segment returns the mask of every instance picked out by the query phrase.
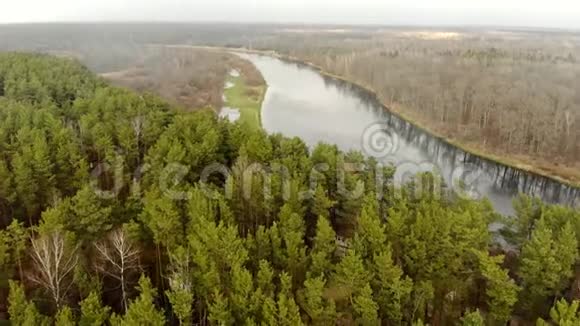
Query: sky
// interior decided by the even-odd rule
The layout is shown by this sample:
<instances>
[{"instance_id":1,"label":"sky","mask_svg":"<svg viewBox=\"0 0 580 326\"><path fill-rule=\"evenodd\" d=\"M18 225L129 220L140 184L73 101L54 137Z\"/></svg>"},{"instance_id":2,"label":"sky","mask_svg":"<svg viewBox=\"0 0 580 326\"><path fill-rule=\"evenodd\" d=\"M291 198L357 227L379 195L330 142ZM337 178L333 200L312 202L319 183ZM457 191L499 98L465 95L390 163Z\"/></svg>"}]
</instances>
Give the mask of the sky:
<instances>
[{"instance_id":1,"label":"sky","mask_svg":"<svg viewBox=\"0 0 580 326\"><path fill-rule=\"evenodd\" d=\"M47 22L142 21L189 22L208 21L217 22L324 23L400 25L472 25L571 28L580 30L580 0L440 0L436 1L430 0L0 0L0 23Z\"/></svg>"}]
</instances>

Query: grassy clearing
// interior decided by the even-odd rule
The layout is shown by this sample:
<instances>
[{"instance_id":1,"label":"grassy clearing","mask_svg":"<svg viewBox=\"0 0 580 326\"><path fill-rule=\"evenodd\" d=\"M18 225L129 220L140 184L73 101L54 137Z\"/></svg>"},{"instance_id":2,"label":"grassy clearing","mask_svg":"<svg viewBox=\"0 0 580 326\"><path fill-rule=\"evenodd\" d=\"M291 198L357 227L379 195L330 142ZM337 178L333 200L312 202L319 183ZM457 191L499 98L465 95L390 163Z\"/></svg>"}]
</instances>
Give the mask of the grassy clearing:
<instances>
[{"instance_id":1,"label":"grassy clearing","mask_svg":"<svg viewBox=\"0 0 580 326\"><path fill-rule=\"evenodd\" d=\"M266 87L265 85L255 86L251 86L247 84L243 75L236 77L230 75L227 80L235 85L234 86L224 91L226 99L225 106L238 109L240 112L239 122L247 125L252 128L258 129L261 128L261 106L265 93Z\"/></svg>"}]
</instances>

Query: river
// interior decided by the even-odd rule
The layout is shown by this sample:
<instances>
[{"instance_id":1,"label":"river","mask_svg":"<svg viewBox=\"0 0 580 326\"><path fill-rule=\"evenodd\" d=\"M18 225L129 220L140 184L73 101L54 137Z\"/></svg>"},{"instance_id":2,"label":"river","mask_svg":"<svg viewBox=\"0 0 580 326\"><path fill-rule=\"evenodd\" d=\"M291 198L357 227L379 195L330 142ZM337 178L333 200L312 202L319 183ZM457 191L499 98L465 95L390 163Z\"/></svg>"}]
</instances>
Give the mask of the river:
<instances>
[{"instance_id":1,"label":"river","mask_svg":"<svg viewBox=\"0 0 580 326\"><path fill-rule=\"evenodd\" d=\"M577 206L580 202L580 190L541 176L501 165L465 152L435 137L390 113L380 103L373 94L350 83L325 76L309 66L283 61L273 57L242 53L237 54L251 61L261 72L268 86L262 107L262 124L267 132L300 137L311 147L320 142L335 144L344 151L359 150L365 155L374 157L383 164L393 164L397 169L394 180L403 182L420 171L429 170L441 175L448 186L474 198L487 197L498 212L507 215L513 214L512 199L520 192L541 197L546 202Z\"/></svg>"}]
</instances>

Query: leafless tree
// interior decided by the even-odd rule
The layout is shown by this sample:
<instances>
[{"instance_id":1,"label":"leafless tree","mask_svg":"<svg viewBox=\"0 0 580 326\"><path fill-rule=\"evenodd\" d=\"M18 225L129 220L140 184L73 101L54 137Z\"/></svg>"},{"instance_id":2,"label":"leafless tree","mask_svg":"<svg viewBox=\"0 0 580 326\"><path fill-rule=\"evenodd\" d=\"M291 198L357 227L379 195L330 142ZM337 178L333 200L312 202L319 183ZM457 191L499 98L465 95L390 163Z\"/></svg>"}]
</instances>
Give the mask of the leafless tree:
<instances>
[{"instance_id":1,"label":"leafless tree","mask_svg":"<svg viewBox=\"0 0 580 326\"><path fill-rule=\"evenodd\" d=\"M57 309L60 308L70 289L72 284L71 273L77 265L78 261L78 257L76 248L71 248L67 242L63 233L58 230L50 234L43 235L31 240L32 245L31 254L35 267L34 271L31 275L31 280L43 287L49 292L54 303Z\"/></svg>"},{"instance_id":2,"label":"leafless tree","mask_svg":"<svg viewBox=\"0 0 580 326\"><path fill-rule=\"evenodd\" d=\"M122 293L122 299L123 309L127 309L128 297L127 292L130 274L134 271L140 268L139 260L140 256L140 251L129 237L126 231L122 229L116 229L108 234L105 239L94 244L98 254L96 269L101 273L119 281Z\"/></svg>"}]
</instances>

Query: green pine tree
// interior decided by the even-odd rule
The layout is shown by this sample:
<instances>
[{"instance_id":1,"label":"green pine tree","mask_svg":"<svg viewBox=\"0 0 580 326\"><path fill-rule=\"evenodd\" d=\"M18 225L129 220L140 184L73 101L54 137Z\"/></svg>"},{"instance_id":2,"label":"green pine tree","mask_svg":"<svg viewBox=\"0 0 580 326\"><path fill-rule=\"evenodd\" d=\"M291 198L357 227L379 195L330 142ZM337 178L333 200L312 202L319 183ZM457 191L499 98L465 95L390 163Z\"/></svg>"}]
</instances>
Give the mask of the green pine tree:
<instances>
[{"instance_id":1,"label":"green pine tree","mask_svg":"<svg viewBox=\"0 0 580 326\"><path fill-rule=\"evenodd\" d=\"M337 265L336 270L332 278L333 283L343 291L348 298L351 298L360 292L370 280L370 273L365 267L361 258L354 250L350 249L339 264Z\"/></svg>"},{"instance_id":2,"label":"green pine tree","mask_svg":"<svg viewBox=\"0 0 580 326\"><path fill-rule=\"evenodd\" d=\"M151 282L147 277L141 275L138 288L141 294L137 298L130 303L125 315L121 318L113 318L118 321L120 326L136 326L140 325L159 326L165 325L166 320L163 312L157 309L154 302L156 294L156 289L152 287Z\"/></svg>"},{"instance_id":3,"label":"green pine tree","mask_svg":"<svg viewBox=\"0 0 580 326\"><path fill-rule=\"evenodd\" d=\"M492 323L505 323L510 320L512 314L512 310L518 298L519 289L514 280L509 277L508 271L501 268L504 257L502 256L490 257L487 252L477 252L479 263L479 269L482 276L486 282L486 290L487 302L489 313L489 317Z\"/></svg>"},{"instance_id":4,"label":"green pine tree","mask_svg":"<svg viewBox=\"0 0 580 326\"><path fill-rule=\"evenodd\" d=\"M464 326L484 326L486 325L484 319L478 310L471 312L467 312L461 319L461 325Z\"/></svg>"},{"instance_id":5,"label":"green pine tree","mask_svg":"<svg viewBox=\"0 0 580 326\"><path fill-rule=\"evenodd\" d=\"M104 307L101 302L101 299L98 293L93 291L84 299L80 302L80 306L81 314L79 322L79 326L97 326L104 325L108 319L110 311L110 307Z\"/></svg>"},{"instance_id":6,"label":"green pine tree","mask_svg":"<svg viewBox=\"0 0 580 326\"><path fill-rule=\"evenodd\" d=\"M325 325L334 324L336 321L337 313L334 301L326 298L324 294L326 283L322 275L317 277L307 279L304 283L304 288L301 293L300 298L300 305L310 319L309 323L313 325Z\"/></svg>"},{"instance_id":7,"label":"green pine tree","mask_svg":"<svg viewBox=\"0 0 580 326\"><path fill-rule=\"evenodd\" d=\"M555 325L562 326L573 326L580 325L580 301L577 300L569 304L565 299L561 299L557 301L550 311L550 316L551 320ZM546 326L551 325L540 318L537 322L537 326Z\"/></svg>"},{"instance_id":8,"label":"green pine tree","mask_svg":"<svg viewBox=\"0 0 580 326\"><path fill-rule=\"evenodd\" d=\"M373 300L372 291L370 285L366 284L353 299L353 309L355 313L354 316L356 321L358 325L380 325L380 320L378 315L378 311L379 307Z\"/></svg>"},{"instance_id":9,"label":"green pine tree","mask_svg":"<svg viewBox=\"0 0 580 326\"><path fill-rule=\"evenodd\" d=\"M74 326L76 325L73 314L69 306L63 306L58 312L56 316L55 325L58 326Z\"/></svg>"},{"instance_id":10,"label":"green pine tree","mask_svg":"<svg viewBox=\"0 0 580 326\"><path fill-rule=\"evenodd\" d=\"M527 311L534 314L540 312L545 305L546 301L550 296L560 294L569 278L572 276L572 264L576 259L578 250L575 236L568 223L560 233L555 235L546 224L545 220L542 217L537 223L530 240L526 243L522 249L519 272L522 285L522 303Z\"/></svg>"},{"instance_id":11,"label":"green pine tree","mask_svg":"<svg viewBox=\"0 0 580 326\"><path fill-rule=\"evenodd\" d=\"M209 306L209 320L216 325L224 326L233 325L235 324L235 320L230 311L227 299L216 289L214 292L213 297Z\"/></svg>"},{"instance_id":12,"label":"green pine tree","mask_svg":"<svg viewBox=\"0 0 580 326\"><path fill-rule=\"evenodd\" d=\"M319 216L316 229L316 234L314 240L314 244L310 254L311 265L309 271L311 277L317 277L323 275L329 275L332 271L332 262L336 249L336 235L330 224L328 218L323 216Z\"/></svg>"},{"instance_id":13,"label":"green pine tree","mask_svg":"<svg viewBox=\"0 0 580 326\"><path fill-rule=\"evenodd\" d=\"M375 302L379 305L380 316L384 319L394 324L400 324L405 314L405 309L411 298L411 294L413 286L412 280L405 276L401 268L394 264L390 248L386 247L384 251L375 255L373 259L373 268L374 276L371 281L371 285L373 290Z\"/></svg>"}]
</instances>

